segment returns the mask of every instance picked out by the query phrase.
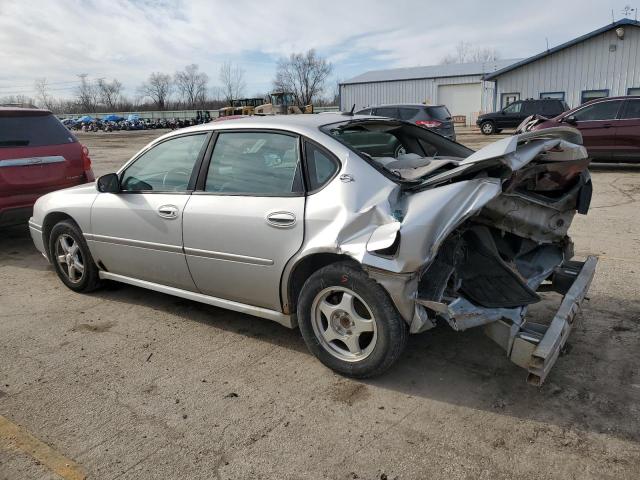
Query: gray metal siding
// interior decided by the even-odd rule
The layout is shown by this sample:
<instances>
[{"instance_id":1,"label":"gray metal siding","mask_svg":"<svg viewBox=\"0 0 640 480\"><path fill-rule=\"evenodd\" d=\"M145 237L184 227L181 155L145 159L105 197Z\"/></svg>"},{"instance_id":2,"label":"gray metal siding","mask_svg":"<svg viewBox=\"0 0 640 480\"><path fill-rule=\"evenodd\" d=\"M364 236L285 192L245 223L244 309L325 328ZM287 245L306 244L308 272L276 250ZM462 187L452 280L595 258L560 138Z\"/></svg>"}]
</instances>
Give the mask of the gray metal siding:
<instances>
[{"instance_id":1,"label":"gray metal siding","mask_svg":"<svg viewBox=\"0 0 640 480\"><path fill-rule=\"evenodd\" d=\"M483 95L482 102L483 110L492 108L494 83L482 81L481 75L471 75L469 76L445 77L434 79L405 80L351 84L344 84L340 86L340 104L341 110L350 110L354 103L357 110L374 105L400 103L420 103L425 102L438 104L437 94L439 85L481 83Z\"/></svg>"},{"instance_id":2,"label":"gray metal siding","mask_svg":"<svg viewBox=\"0 0 640 480\"><path fill-rule=\"evenodd\" d=\"M614 29L501 75L497 77L497 106L500 107L502 93L519 93L521 98L539 98L540 93L549 92L565 92L565 100L572 108L581 104L581 91L608 89L610 96L626 95L628 88L640 87L640 27L626 25L624 40L618 39ZM614 52L609 51L610 45L617 46Z\"/></svg>"}]
</instances>

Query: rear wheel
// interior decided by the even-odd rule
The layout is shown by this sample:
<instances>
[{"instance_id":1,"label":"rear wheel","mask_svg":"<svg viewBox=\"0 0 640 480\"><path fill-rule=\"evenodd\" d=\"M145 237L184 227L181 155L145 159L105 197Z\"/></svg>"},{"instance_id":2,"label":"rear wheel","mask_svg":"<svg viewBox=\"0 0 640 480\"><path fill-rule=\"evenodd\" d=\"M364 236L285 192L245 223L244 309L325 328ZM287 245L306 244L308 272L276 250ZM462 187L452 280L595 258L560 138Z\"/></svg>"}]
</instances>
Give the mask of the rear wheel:
<instances>
[{"instance_id":1,"label":"rear wheel","mask_svg":"<svg viewBox=\"0 0 640 480\"><path fill-rule=\"evenodd\" d=\"M495 133L496 129L494 123L490 121L486 121L481 124L480 128L482 133L486 135L490 135Z\"/></svg>"},{"instance_id":2,"label":"rear wheel","mask_svg":"<svg viewBox=\"0 0 640 480\"><path fill-rule=\"evenodd\" d=\"M381 286L367 276L365 272L347 263L338 263L323 268L315 273L306 281L299 298L297 312L301 332L309 350L326 366L344 375L359 378L375 376L385 371L396 361L405 347L408 335L408 328L406 323L400 316L387 293Z\"/></svg>"},{"instance_id":3,"label":"rear wheel","mask_svg":"<svg viewBox=\"0 0 640 480\"><path fill-rule=\"evenodd\" d=\"M97 288L100 284L98 269L94 262L83 235L78 226L72 220L65 220L56 224L51 231L49 239L49 253L56 272L65 285L76 292L89 292Z\"/></svg>"}]
</instances>

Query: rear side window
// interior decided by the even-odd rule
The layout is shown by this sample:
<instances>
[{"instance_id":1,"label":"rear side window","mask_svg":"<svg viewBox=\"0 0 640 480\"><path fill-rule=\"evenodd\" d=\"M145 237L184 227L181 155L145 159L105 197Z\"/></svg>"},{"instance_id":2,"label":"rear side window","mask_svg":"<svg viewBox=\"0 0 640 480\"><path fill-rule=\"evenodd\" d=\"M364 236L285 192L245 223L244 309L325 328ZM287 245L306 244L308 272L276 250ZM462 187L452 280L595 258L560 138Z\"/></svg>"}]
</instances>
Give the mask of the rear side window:
<instances>
[{"instance_id":1,"label":"rear side window","mask_svg":"<svg viewBox=\"0 0 640 480\"><path fill-rule=\"evenodd\" d=\"M395 107L378 107L375 111L375 115L384 117L393 118L398 118L398 109Z\"/></svg>"},{"instance_id":2,"label":"rear side window","mask_svg":"<svg viewBox=\"0 0 640 480\"><path fill-rule=\"evenodd\" d=\"M418 109L414 108L400 107L398 110L399 119L404 120L410 120L414 118L418 113Z\"/></svg>"},{"instance_id":3,"label":"rear side window","mask_svg":"<svg viewBox=\"0 0 640 480\"><path fill-rule=\"evenodd\" d=\"M278 133L266 132L227 132L219 134L215 145L206 179L205 191L235 194L277 196L288 196L302 192L302 175L297 137Z\"/></svg>"},{"instance_id":4,"label":"rear side window","mask_svg":"<svg viewBox=\"0 0 640 480\"><path fill-rule=\"evenodd\" d=\"M561 102L557 101L542 101L541 112L542 115L554 115L554 116L558 115L564 111L563 107Z\"/></svg>"},{"instance_id":5,"label":"rear side window","mask_svg":"<svg viewBox=\"0 0 640 480\"><path fill-rule=\"evenodd\" d=\"M640 119L640 100L628 100L624 113L621 118L628 119Z\"/></svg>"},{"instance_id":6,"label":"rear side window","mask_svg":"<svg viewBox=\"0 0 640 480\"><path fill-rule=\"evenodd\" d=\"M309 190L314 191L320 188L333 177L338 168L338 163L326 152L322 149L311 143L307 142L305 147L306 151L306 163L308 172L309 184Z\"/></svg>"},{"instance_id":7,"label":"rear side window","mask_svg":"<svg viewBox=\"0 0 640 480\"><path fill-rule=\"evenodd\" d=\"M441 120L451 120L451 115L448 109L444 106L436 106L434 107L427 107L427 111L432 119Z\"/></svg>"},{"instance_id":8,"label":"rear side window","mask_svg":"<svg viewBox=\"0 0 640 480\"><path fill-rule=\"evenodd\" d=\"M623 101L603 101L586 107L574 113L573 115L577 121L593 121L615 119L618 111Z\"/></svg>"},{"instance_id":9,"label":"rear side window","mask_svg":"<svg viewBox=\"0 0 640 480\"><path fill-rule=\"evenodd\" d=\"M18 116L0 117L0 148L5 147L34 147L72 143L76 141L74 137L64 125L53 115L44 115L42 116Z\"/></svg>"}]
</instances>

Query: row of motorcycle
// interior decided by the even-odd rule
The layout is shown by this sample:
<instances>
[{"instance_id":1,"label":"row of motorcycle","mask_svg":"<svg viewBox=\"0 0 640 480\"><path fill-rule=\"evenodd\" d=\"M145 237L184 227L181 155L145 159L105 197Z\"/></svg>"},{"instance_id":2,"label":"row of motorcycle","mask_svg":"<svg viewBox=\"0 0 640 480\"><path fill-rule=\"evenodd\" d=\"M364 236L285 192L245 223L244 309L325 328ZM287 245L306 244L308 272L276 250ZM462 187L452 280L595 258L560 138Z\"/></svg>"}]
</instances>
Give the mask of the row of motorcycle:
<instances>
[{"instance_id":1,"label":"row of motorcycle","mask_svg":"<svg viewBox=\"0 0 640 480\"><path fill-rule=\"evenodd\" d=\"M146 119L126 120L110 121L108 120L94 119L82 121L63 120L63 124L70 130L89 132L106 132L157 129L169 129L173 130L204 123L206 123L211 120L203 117L196 119L189 119L185 120L179 119L162 119L154 120Z\"/></svg>"}]
</instances>

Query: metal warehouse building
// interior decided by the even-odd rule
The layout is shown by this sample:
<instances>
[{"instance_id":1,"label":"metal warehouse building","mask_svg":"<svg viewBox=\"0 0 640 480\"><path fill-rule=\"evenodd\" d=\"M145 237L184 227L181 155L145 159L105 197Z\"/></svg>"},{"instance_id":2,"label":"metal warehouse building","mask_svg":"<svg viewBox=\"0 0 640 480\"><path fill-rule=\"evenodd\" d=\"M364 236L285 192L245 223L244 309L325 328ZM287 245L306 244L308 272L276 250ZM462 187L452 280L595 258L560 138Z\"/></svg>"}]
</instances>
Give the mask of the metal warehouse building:
<instances>
[{"instance_id":1,"label":"metal warehouse building","mask_svg":"<svg viewBox=\"0 0 640 480\"><path fill-rule=\"evenodd\" d=\"M499 60L491 62L428 66L371 71L355 77L340 84L340 110L350 110L354 104L357 110L373 105L396 103L416 103L445 104L453 115L463 115L467 117L467 123L472 123L480 112L492 111L494 103L494 83L482 80L484 75L503 69L518 60Z\"/></svg>"},{"instance_id":2,"label":"metal warehouse building","mask_svg":"<svg viewBox=\"0 0 640 480\"><path fill-rule=\"evenodd\" d=\"M499 109L518 99L535 98L559 98L565 100L571 107L575 107L593 98L626 95L640 95L640 22L628 19L623 19L558 46L485 76L483 80L495 82L495 97L494 110Z\"/></svg>"}]
</instances>

